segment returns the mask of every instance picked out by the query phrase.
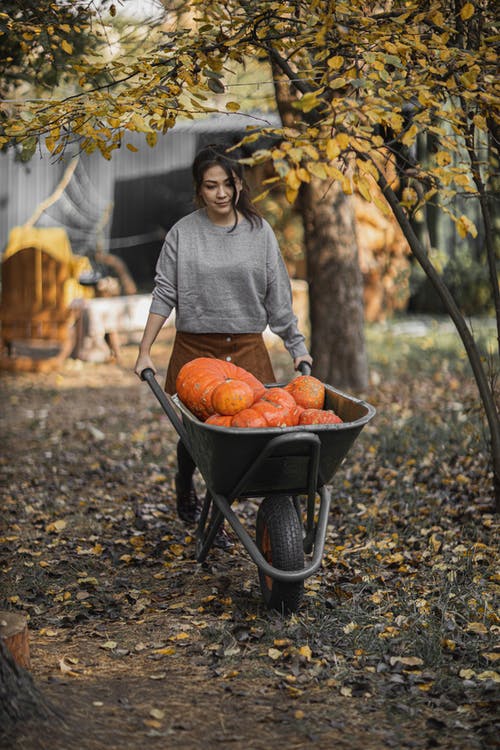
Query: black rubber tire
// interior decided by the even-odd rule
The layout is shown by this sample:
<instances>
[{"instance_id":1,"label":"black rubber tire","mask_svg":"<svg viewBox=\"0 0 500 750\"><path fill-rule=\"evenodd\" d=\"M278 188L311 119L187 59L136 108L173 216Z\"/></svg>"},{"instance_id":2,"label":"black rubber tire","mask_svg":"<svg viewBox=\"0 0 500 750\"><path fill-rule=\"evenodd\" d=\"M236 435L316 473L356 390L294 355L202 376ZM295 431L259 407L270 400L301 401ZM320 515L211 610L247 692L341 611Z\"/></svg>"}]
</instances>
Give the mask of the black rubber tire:
<instances>
[{"instance_id":1,"label":"black rubber tire","mask_svg":"<svg viewBox=\"0 0 500 750\"><path fill-rule=\"evenodd\" d=\"M256 544L268 563L281 570L301 570L304 566L304 559L302 525L299 519L291 497L283 495L272 497L265 497L259 507L256 520ZM263 599L269 609L274 609L284 614L295 612L301 604L304 588L304 581L292 582L285 582L276 580L266 575L259 568L259 578Z\"/></svg>"}]
</instances>

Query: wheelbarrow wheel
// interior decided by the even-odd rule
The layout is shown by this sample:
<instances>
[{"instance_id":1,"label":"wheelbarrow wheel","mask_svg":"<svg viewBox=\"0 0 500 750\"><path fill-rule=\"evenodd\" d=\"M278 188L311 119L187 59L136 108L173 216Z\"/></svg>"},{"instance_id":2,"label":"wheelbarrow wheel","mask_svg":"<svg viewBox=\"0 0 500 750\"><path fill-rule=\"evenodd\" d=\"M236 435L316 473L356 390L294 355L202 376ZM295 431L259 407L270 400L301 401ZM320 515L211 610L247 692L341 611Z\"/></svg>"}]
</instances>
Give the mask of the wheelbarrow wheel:
<instances>
[{"instance_id":1,"label":"wheelbarrow wheel","mask_svg":"<svg viewBox=\"0 0 500 750\"><path fill-rule=\"evenodd\" d=\"M304 566L304 555L303 548L302 527L291 497L283 495L272 497L265 497L259 507L256 520L256 536L257 546L266 560L275 567L281 570L301 570ZM283 613L295 612L301 603L304 587L304 581L292 582L287 582L275 580L259 569L259 579L263 598L268 608L277 610Z\"/></svg>"}]
</instances>

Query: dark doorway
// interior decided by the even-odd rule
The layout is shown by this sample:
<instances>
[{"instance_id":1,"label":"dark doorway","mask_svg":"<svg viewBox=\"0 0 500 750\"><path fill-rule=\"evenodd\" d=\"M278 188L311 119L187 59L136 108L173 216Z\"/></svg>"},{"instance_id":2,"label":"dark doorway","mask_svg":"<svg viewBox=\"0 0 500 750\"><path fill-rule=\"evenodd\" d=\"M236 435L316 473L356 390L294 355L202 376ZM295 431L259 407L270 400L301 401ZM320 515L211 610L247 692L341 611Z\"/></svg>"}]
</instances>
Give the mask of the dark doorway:
<instances>
[{"instance_id":1,"label":"dark doorway","mask_svg":"<svg viewBox=\"0 0 500 750\"><path fill-rule=\"evenodd\" d=\"M111 251L125 262L141 294L151 292L156 262L163 243L164 236L173 224L194 209L192 181L190 169L186 168L164 174L147 176L129 180L118 181L115 185L113 218L111 229Z\"/></svg>"}]
</instances>

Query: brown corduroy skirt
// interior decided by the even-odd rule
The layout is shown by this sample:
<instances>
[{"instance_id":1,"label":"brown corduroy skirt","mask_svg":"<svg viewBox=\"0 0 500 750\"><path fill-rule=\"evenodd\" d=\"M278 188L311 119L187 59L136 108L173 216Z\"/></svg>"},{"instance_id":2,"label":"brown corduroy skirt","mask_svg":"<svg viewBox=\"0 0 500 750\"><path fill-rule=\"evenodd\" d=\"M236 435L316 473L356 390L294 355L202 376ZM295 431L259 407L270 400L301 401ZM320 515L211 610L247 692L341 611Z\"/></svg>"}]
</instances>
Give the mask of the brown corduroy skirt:
<instances>
[{"instance_id":1,"label":"brown corduroy skirt","mask_svg":"<svg viewBox=\"0 0 500 750\"><path fill-rule=\"evenodd\" d=\"M262 382L266 384L276 382L272 366L268 352L261 334L196 334L177 331L175 338L166 376L165 389L167 393L172 394L176 392L175 384L178 373L182 366L193 359L199 357L214 357L228 361L249 371Z\"/></svg>"}]
</instances>

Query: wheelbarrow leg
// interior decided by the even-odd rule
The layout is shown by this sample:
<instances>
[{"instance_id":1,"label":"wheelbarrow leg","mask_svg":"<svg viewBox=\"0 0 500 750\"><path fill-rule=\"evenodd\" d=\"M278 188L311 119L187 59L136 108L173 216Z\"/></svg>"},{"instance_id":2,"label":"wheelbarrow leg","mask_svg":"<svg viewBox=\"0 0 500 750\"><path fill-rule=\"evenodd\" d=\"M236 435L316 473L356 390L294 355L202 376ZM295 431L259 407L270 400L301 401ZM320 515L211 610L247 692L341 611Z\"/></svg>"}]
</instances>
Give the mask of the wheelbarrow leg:
<instances>
[{"instance_id":1,"label":"wheelbarrow leg","mask_svg":"<svg viewBox=\"0 0 500 750\"><path fill-rule=\"evenodd\" d=\"M200 563L204 562L222 524L225 519L221 511L213 505L212 498L209 491L207 491L201 513L196 533L196 560ZM213 510L209 520L210 507Z\"/></svg>"}]
</instances>

